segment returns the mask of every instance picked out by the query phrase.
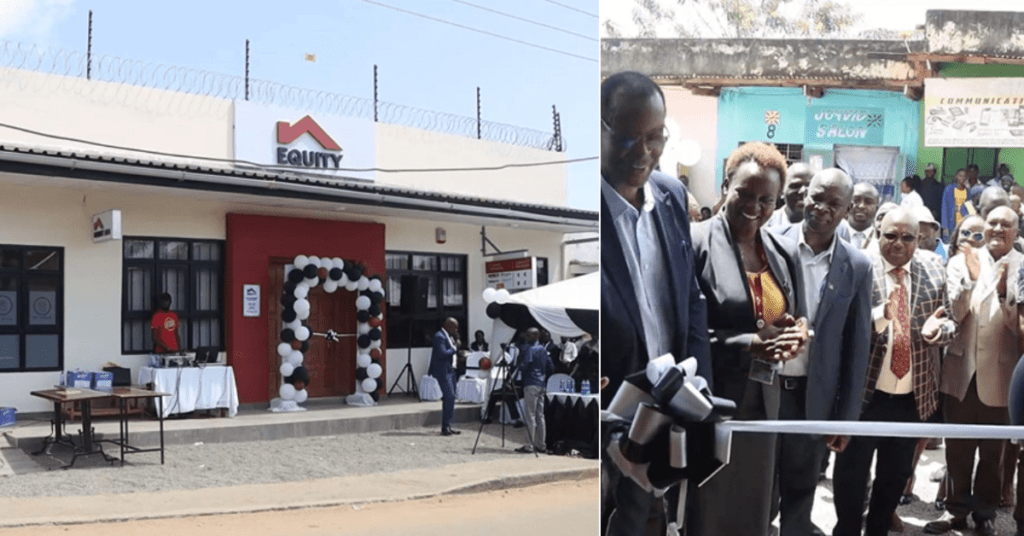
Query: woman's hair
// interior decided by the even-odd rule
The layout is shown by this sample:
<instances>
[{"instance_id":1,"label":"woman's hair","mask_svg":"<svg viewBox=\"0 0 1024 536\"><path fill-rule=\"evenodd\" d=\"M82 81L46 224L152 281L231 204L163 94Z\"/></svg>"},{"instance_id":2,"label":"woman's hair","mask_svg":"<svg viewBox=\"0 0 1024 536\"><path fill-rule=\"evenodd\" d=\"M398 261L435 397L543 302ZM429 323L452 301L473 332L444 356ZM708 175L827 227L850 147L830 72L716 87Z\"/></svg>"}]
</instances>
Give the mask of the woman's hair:
<instances>
[{"instance_id":1,"label":"woman's hair","mask_svg":"<svg viewBox=\"0 0 1024 536\"><path fill-rule=\"evenodd\" d=\"M749 142L740 146L731 153L726 163L726 176L730 181L739 166L748 161L754 161L762 169L774 169L779 173L780 181L780 192L786 181L787 168L785 159L774 146L761 142Z\"/></svg>"},{"instance_id":2,"label":"woman's hair","mask_svg":"<svg viewBox=\"0 0 1024 536\"><path fill-rule=\"evenodd\" d=\"M974 214L976 215L969 215L963 218L955 227L951 237L947 258L951 258L959 252L959 243L961 239L960 232L965 222L974 218L981 220L981 216Z\"/></svg>"}]
</instances>

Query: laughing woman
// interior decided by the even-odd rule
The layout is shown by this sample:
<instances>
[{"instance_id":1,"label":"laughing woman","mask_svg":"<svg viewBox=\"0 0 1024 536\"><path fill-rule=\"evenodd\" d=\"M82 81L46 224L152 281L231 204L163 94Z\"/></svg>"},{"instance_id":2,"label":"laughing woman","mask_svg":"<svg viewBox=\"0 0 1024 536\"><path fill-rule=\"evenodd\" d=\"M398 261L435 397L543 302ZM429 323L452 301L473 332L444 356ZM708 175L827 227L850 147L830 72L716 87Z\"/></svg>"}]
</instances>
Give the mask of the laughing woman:
<instances>
[{"instance_id":1,"label":"laughing woman","mask_svg":"<svg viewBox=\"0 0 1024 536\"><path fill-rule=\"evenodd\" d=\"M724 206L717 216L693 226L695 269L707 303L714 384L713 394L735 401L738 419L777 419L779 407L779 380L776 373L779 362L791 358L806 341L801 272L796 245L788 239L774 235L762 227L772 214L786 174L786 161L774 147L754 141L737 148L727 160ZM730 463L701 489L691 525L700 536L730 534L756 536L768 533L776 445L774 435L734 433ZM742 515L737 515L737 505L741 505Z\"/></svg>"}]
</instances>

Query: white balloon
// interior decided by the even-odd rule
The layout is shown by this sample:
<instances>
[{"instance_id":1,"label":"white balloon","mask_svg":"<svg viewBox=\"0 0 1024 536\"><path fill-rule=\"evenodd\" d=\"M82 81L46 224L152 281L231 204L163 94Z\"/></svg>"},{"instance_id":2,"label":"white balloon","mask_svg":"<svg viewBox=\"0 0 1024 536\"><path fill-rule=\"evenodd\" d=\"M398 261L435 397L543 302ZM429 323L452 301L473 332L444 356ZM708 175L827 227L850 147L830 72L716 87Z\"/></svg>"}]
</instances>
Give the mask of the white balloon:
<instances>
[{"instance_id":1,"label":"white balloon","mask_svg":"<svg viewBox=\"0 0 1024 536\"><path fill-rule=\"evenodd\" d=\"M361 335L367 334L372 330L371 326L367 323L357 323L357 333Z\"/></svg>"},{"instance_id":2,"label":"white balloon","mask_svg":"<svg viewBox=\"0 0 1024 536\"><path fill-rule=\"evenodd\" d=\"M381 280L377 279L371 279L369 282L368 289L374 292L378 292L382 290L383 286Z\"/></svg>"},{"instance_id":3,"label":"white balloon","mask_svg":"<svg viewBox=\"0 0 1024 536\"><path fill-rule=\"evenodd\" d=\"M301 351L297 350L292 350L292 352L285 358L288 363L295 367L301 365L304 357Z\"/></svg>"},{"instance_id":4,"label":"white balloon","mask_svg":"<svg viewBox=\"0 0 1024 536\"><path fill-rule=\"evenodd\" d=\"M683 139L678 142L677 152L679 163L685 166L692 166L698 163L701 157L701 148L699 142L693 139Z\"/></svg>"},{"instance_id":5,"label":"white balloon","mask_svg":"<svg viewBox=\"0 0 1024 536\"><path fill-rule=\"evenodd\" d=\"M375 379L379 378L382 373L382 368L379 364L371 363L367 368L367 373L370 378Z\"/></svg>"},{"instance_id":6,"label":"white balloon","mask_svg":"<svg viewBox=\"0 0 1024 536\"><path fill-rule=\"evenodd\" d=\"M278 345L277 349L279 356L284 357L288 356L293 350L290 344L282 342Z\"/></svg>"},{"instance_id":7,"label":"white balloon","mask_svg":"<svg viewBox=\"0 0 1024 536\"><path fill-rule=\"evenodd\" d=\"M342 259L338 257L334 257L333 259L332 257L332 263L334 268L343 269L345 265L343 260Z\"/></svg>"},{"instance_id":8,"label":"white balloon","mask_svg":"<svg viewBox=\"0 0 1024 536\"><path fill-rule=\"evenodd\" d=\"M280 373L283 378L291 376L294 371L295 366L288 362L284 362L280 367Z\"/></svg>"},{"instance_id":9,"label":"white balloon","mask_svg":"<svg viewBox=\"0 0 1024 536\"><path fill-rule=\"evenodd\" d=\"M296 312L297 316L297 319L302 320L306 320L308 319L310 315L310 311L307 310L303 312Z\"/></svg>"},{"instance_id":10,"label":"white balloon","mask_svg":"<svg viewBox=\"0 0 1024 536\"><path fill-rule=\"evenodd\" d=\"M356 291L358 287L358 283L353 281L349 281L344 285L347 291ZM345 279L347 278L342 278Z\"/></svg>"},{"instance_id":11,"label":"white balloon","mask_svg":"<svg viewBox=\"0 0 1024 536\"><path fill-rule=\"evenodd\" d=\"M356 299L355 303L358 310L366 310L371 306L371 301L369 297L365 296L361 296Z\"/></svg>"},{"instance_id":12,"label":"white balloon","mask_svg":"<svg viewBox=\"0 0 1024 536\"><path fill-rule=\"evenodd\" d=\"M279 393L282 399L287 400L292 400L296 394L296 390L294 386L286 383L282 384L279 390Z\"/></svg>"},{"instance_id":13,"label":"white balloon","mask_svg":"<svg viewBox=\"0 0 1024 536\"><path fill-rule=\"evenodd\" d=\"M306 299L309 293L310 287L304 283L300 283L296 285L294 292L295 298L300 299Z\"/></svg>"},{"instance_id":14,"label":"white balloon","mask_svg":"<svg viewBox=\"0 0 1024 536\"><path fill-rule=\"evenodd\" d=\"M308 263L313 265L317 267L318 269L320 266L320 261L319 257L310 255L308 258Z\"/></svg>"},{"instance_id":15,"label":"white balloon","mask_svg":"<svg viewBox=\"0 0 1024 536\"><path fill-rule=\"evenodd\" d=\"M500 304L506 304L511 296L508 290L503 288L504 289L500 289L496 292L495 301Z\"/></svg>"},{"instance_id":16,"label":"white balloon","mask_svg":"<svg viewBox=\"0 0 1024 536\"><path fill-rule=\"evenodd\" d=\"M377 340L371 340L371 342L369 348L371 349L376 348L380 348L381 346L381 340L379 339Z\"/></svg>"},{"instance_id":17,"label":"white balloon","mask_svg":"<svg viewBox=\"0 0 1024 536\"><path fill-rule=\"evenodd\" d=\"M357 288L361 291L369 289L369 279L365 276L361 276L357 283Z\"/></svg>"},{"instance_id":18,"label":"white balloon","mask_svg":"<svg viewBox=\"0 0 1024 536\"><path fill-rule=\"evenodd\" d=\"M302 281L302 283L303 283L311 288L316 287L319 283L319 278L307 278Z\"/></svg>"},{"instance_id":19,"label":"white balloon","mask_svg":"<svg viewBox=\"0 0 1024 536\"><path fill-rule=\"evenodd\" d=\"M293 266L297 269L302 270L308 263L308 257L304 255L297 255L293 261Z\"/></svg>"},{"instance_id":20,"label":"white balloon","mask_svg":"<svg viewBox=\"0 0 1024 536\"><path fill-rule=\"evenodd\" d=\"M323 288L327 293L331 293L335 292L338 288L338 282L333 280L329 279L324 282Z\"/></svg>"},{"instance_id":21,"label":"white balloon","mask_svg":"<svg viewBox=\"0 0 1024 536\"><path fill-rule=\"evenodd\" d=\"M368 354L359 354L356 359L356 363L358 367L363 367L363 368L367 367L371 364L372 360L371 356Z\"/></svg>"},{"instance_id":22,"label":"white balloon","mask_svg":"<svg viewBox=\"0 0 1024 536\"><path fill-rule=\"evenodd\" d=\"M309 312L311 308L309 301L305 299L297 299L293 305L293 309L297 312L295 313Z\"/></svg>"},{"instance_id":23,"label":"white balloon","mask_svg":"<svg viewBox=\"0 0 1024 536\"><path fill-rule=\"evenodd\" d=\"M293 399L297 403L302 403L306 401L308 396L306 389L301 390L297 391Z\"/></svg>"},{"instance_id":24,"label":"white balloon","mask_svg":"<svg viewBox=\"0 0 1024 536\"><path fill-rule=\"evenodd\" d=\"M375 379L367 378L362 381L362 388L365 392L370 393L374 391L377 383Z\"/></svg>"},{"instance_id":25,"label":"white balloon","mask_svg":"<svg viewBox=\"0 0 1024 536\"><path fill-rule=\"evenodd\" d=\"M302 326L302 324L300 320L297 319L293 321L285 324L285 326L289 329L295 330Z\"/></svg>"},{"instance_id":26,"label":"white balloon","mask_svg":"<svg viewBox=\"0 0 1024 536\"><path fill-rule=\"evenodd\" d=\"M309 338L311 334L309 328L303 326L295 330L295 337L300 341L305 341Z\"/></svg>"},{"instance_id":27,"label":"white balloon","mask_svg":"<svg viewBox=\"0 0 1024 536\"><path fill-rule=\"evenodd\" d=\"M322 268L327 269L328 271L334 267L332 258L324 257L319 260L319 267Z\"/></svg>"},{"instance_id":28,"label":"white balloon","mask_svg":"<svg viewBox=\"0 0 1024 536\"><path fill-rule=\"evenodd\" d=\"M490 303L494 301L497 292L494 288L488 287L483 290L482 297L485 303Z\"/></svg>"}]
</instances>

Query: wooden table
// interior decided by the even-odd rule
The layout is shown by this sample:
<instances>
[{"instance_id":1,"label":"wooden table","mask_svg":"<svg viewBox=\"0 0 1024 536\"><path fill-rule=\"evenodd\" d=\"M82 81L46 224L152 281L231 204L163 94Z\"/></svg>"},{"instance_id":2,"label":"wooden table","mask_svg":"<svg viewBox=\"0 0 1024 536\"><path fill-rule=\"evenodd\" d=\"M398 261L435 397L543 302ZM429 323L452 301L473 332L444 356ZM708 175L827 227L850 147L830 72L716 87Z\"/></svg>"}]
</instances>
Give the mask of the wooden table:
<instances>
[{"instance_id":1,"label":"wooden table","mask_svg":"<svg viewBox=\"0 0 1024 536\"><path fill-rule=\"evenodd\" d=\"M124 457L126 453L160 452L162 466L164 462L164 440L163 397L171 394L134 387L115 387L108 395L116 400L120 409L119 420L119 441L106 440L119 446L121 466L124 466ZM157 414L159 419L159 427L160 447L145 449L134 446L129 443L128 417L129 413L127 409L128 401L156 398L158 402Z\"/></svg>"},{"instance_id":2,"label":"wooden table","mask_svg":"<svg viewBox=\"0 0 1024 536\"><path fill-rule=\"evenodd\" d=\"M63 444L70 447L74 454L69 465L64 466L64 468L72 467L79 456L87 456L101 453L106 461L117 461L104 453L101 446L93 438L93 431L91 423L91 401L111 398L111 393L107 392L76 388L58 388L46 390L33 391L29 394L54 402L54 416L51 422L51 435L44 439L42 449L32 454L37 455L46 452L52 444ZM76 445L72 437L62 433L64 421L61 409L63 404L71 402L81 402L82 416L81 445Z\"/></svg>"}]
</instances>

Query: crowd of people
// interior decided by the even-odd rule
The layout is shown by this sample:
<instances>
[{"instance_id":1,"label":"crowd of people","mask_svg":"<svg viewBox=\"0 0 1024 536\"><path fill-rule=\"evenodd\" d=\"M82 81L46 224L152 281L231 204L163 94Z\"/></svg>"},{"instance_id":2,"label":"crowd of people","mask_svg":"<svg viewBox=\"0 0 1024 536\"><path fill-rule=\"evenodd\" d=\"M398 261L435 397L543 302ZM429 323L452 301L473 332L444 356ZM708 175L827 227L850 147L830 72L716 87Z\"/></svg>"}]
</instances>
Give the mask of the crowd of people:
<instances>
[{"instance_id":1,"label":"crowd of people","mask_svg":"<svg viewBox=\"0 0 1024 536\"><path fill-rule=\"evenodd\" d=\"M879 192L871 182L857 182L841 169L814 170L801 162L790 166L774 146L756 141L739 146L726 160L722 199L706 220L690 218L689 194L680 180L654 170L667 140L665 99L658 85L640 73L624 72L607 77L601 86L601 152L602 376L608 377L601 401L607 406L626 375L644 369L647 362L670 352L678 361L692 356L714 395L734 401L737 419L832 420L913 423L1008 424L1007 392L1022 346L1024 279L1019 209L1011 203L1015 182L999 179L973 185L965 168L953 187L951 217L945 210L949 187L935 191L934 166L926 168L926 180L903 180L902 204L879 203ZM777 515L782 536L825 534L810 521L815 491L829 452L835 453L833 484L836 521L832 536L884 535L900 522L895 511L907 492L924 441L915 438L735 433L729 463L699 489L690 482L682 522L686 535L765 535ZM925 526L925 533L941 534L973 524L976 534L994 534L994 517L1014 477L1017 453L1000 440L947 439L945 514ZM606 461L602 468L602 534L664 534L673 505L643 487ZM1019 535L1024 535L1024 503L1014 510Z\"/></svg>"}]
</instances>

